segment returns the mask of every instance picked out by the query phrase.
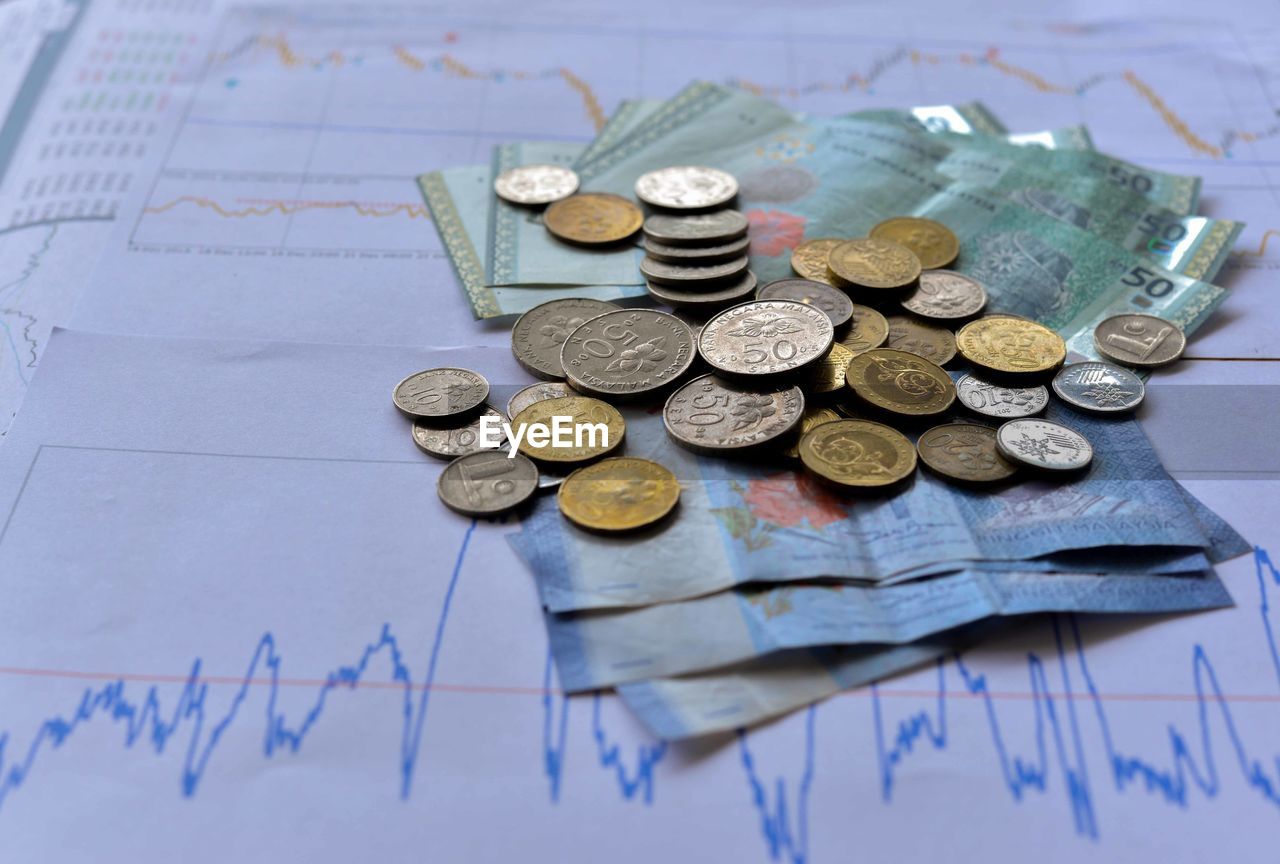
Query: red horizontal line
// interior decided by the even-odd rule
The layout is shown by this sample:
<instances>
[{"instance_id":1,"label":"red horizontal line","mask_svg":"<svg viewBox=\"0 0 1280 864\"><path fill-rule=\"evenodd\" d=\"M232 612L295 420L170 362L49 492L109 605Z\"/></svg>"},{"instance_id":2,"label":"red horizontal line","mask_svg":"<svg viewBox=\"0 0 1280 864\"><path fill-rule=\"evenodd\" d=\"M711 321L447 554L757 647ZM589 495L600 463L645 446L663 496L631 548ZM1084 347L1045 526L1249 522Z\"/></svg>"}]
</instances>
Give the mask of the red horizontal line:
<instances>
[{"instance_id":1,"label":"red horizontal line","mask_svg":"<svg viewBox=\"0 0 1280 864\"><path fill-rule=\"evenodd\" d=\"M1029 701L1047 695L1056 700L1087 701L1094 698L1092 694L1081 692L1066 693L1052 692L1048 694L1012 691L994 691L984 694L947 690L946 698L966 698L979 699L985 696L998 700L1014 700ZM1217 694L1203 697L1189 693L1105 693L1096 697L1108 702L1182 702L1193 703L1204 699L1208 700L1218 698ZM1220 698L1229 702L1270 704L1280 704L1280 694L1222 694ZM880 696L910 698L937 698L938 690L915 690L885 689L881 687L878 692ZM868 696L865 690L845 691L839 695Z\"/></svg>"},{"instance_id":2,"label":"red horizontal line","mask_svg":"<svg viewBox=\"0 0 1280 864\"><path fill-rule=\"evenodd\" d=\"M135 673L122 674L107 672L10 667L0 667L0 675L8 676L99 681L122 681L140 683L162 683L185 684L190 680L190 675ZM560 690L535 687L453 684L436 682L428 687L422 684L408 684L409 689L418 691L428 689L449 692L526 695L560 694ZM252 678L247 681L249 685L317 688L325 686L329 681L321 678ZM403 682L362 680L353 684L341 683L347 689L363 689L403 691L406 686ZM240 685L247 683L244 676L202 675L195 679L197 684Z\"/></svg>"},{"instance_id":3,"label":"red horizontal line","mask_svg":"<svg viewBox=\"0 0 1280 864\"><path fill-rule=\"evenodd\" d=\"M121 673L17 667L0 667L0 675L6 676L95 681L124 681L128 682L186 684L190 676L173 674ZM562 695L564 691L557 688L479 684L458 684L435 682L429 687L423 684L409 684L407 689L497 695ZM1109 693L1098 697L1109 702L1197 702L1202 696L1185 693ZM984 694L948 690L946 698L977 699L988 697L998 700L1025 701L1040 698L1045 694L1015 691L993 691ZM248 685L317 688L325 686L329 681L319 678L254 678L247 681ZM880 687L878 694L885 698L930 699L938 698L937 690L904 689ZM1267 704L1280 703L1280 694L1224 694L1221 698L1229 702ZM353 684L341 684L349 689L390 690L402 692L407 686L401 682L385 681L360 681ZM247 682L242 676L202 675L195 680L199 684L239 686ZM868 687L837 694L846 697L865 698L872 694ZM1091 694L1078 692L1069 695L1073 701L1083 701L1093 698ZM1047 694L1053 699L1067 700L1067 694L1059 692Z\"/></svg>"}]
</instances>

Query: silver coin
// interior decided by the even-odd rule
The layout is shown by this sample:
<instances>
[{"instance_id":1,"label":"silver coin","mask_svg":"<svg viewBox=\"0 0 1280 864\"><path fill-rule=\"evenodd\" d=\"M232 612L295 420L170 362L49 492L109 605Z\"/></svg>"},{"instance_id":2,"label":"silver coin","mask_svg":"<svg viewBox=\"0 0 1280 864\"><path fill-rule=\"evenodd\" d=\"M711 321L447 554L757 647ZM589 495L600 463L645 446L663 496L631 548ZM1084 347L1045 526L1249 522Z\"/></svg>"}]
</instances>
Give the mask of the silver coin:
<instances>
[{"instance_id":1,"label":"silver coin","mask_svg":"<svg viewBox=\"0 0 1280 864\"><path fill-rule=\"evenodd\" d=\"M746 375L769 375L797 371L821 360L833 344L834 330L827 315L818 308L794 301L778 300L758 300L729 308L711 318L704 327L699 337L699 351L712 368L731 374Z\"/></svg>"},{"instance_id":2,"label":"silver coin","mask_svg":"<svg viewBox=\"0 0 1280 864\"><path fill-rule=\"evenodd\" d=\"M726 243L746 235L749 227L748 219L738 210L726 209L707 213L683 215L655 213L644 220L643 230L646 238L668 245L702 245Z\"/></svg>"},{"instance_id":3,"label":"silver coin","mask_svg":"<svg viewBox=\"0 0 1280 864\"><path fill-rule=\"evenodd\" d=\"M520 453L513 454L505 450L484 450L454 459L442 472L437 483L437 492L442 502L452 510L470 516L484 516L495 515L513 509L528 500L538 488L538 471L533 462Z\"/></svg>"},{"instance_id":4,"label":"silver coin","mask_svg":"<svg viewBox=\"0 0 1280 864\"><path fill-rule=\"evenodd\" d=\"M541 205L567 198L578 190L579 182L578 175L570 169L560 166L545 164L535 164L513 168L503 172L494 180L494 190L499 197L514 204L527 205Z\"/></svg>"},{"instance_id":5,"label":"silver coin","mask_svg":"<svg viewBox=\"0 0 1280 864\"><path fill-rule=\"evenodd\" d=\"M641 260L639 267L642 274L649 280L655 283L690 289L700 286L710 287L719 285L741 275L749 267L749 258L745 254L725 262L705 265L677 264L663 262L647 256Z\"/></svg>"},{"instance_id":6,"label":"silver coin","mask_svg":"<svg viewBox=\"0 0 1280 864\"><path fill-rule=\"evenodd\" d=\"M746 236L721 244L705 246L681 246L664 244L646 237L643 242L643 247L648 257L657 261L671 264L706 265L722 263L738 258L746 254L750 241Z\"/></svg>"},{"instance_id":7,"label":"silver coin","mask_svg":"<svg viewBox=\"0 0 1280 864\"><path fill-rule=\"evenodd\" d=\"M534 384L517 391L509 400L507 406L507 417L514 417L530 405L543 400L575 395L575 392L562 382L545 381Z\"/></svg>"},{"instance_id":8,"label":"silver coin","mask_svg":"<svg viewBox=\"0 0 1280 864\"><path fill-rule=\"evenodd\" d=\"M755 276L749 269L741 278L725 287L708 291L704 290L690 291L647 281L648 292L654 298L673 307L714 311L749 300L755 292L757 281Z\"/></svg>"},{"instance_id":9,"label":"silver coin","mask_svg":"<svg viewBox=\"0 0 1280 864\"><path fill-rule=\"evenodd\" d=\"M484 377L470 370L452 367L441 367L412 374L399 382L393 390L393 402L400 411L410 418L432 420L461 420L478 411L488 397L489 383Z\"/></svg>"},{"instance_id":10,"label":"silver coin","mask_svg":"<svg viewBox=\"0 0 1280 864\"><path fill-rule=\"evenodd\" d=\"M1180 326L1156 316L1138 313L1126 313L1109 317L1098 324L1094 332L1094 340L1098 351L1106 358L1128 366L1143 368L1153 368L1173 362L1181 357L1186 345L1186 338Z\"/></svg>"},{"instance_id":11,"label":"silver coin","mask_svg":"<svg viewBox=\"0 0 1280 864\"><path fill-rule=\"evenodd\" d=\"M785 278L768 283L760 289L758 296L760 300L790 300L813 306L821 310L829 317L834 328L838 329L846 325L852 320L854 305L846 293L829 285L812 280L797 278Z\"/></svg>"},{"instance_id":12,"label":"silver coin","mask_svg":"<svg viewBox=\"0 0 1280 864\"><path fill-rule=\"evenodd\" d=\"M1064 401L1073 406L1097 413L1118 413L1134 410L1143 400L1146 391L1143 381L1131 371L1107 362L1090 361L1065 365L1056 375L1052 382L1053 391Z\"/></svg>"},{"instance_id":13,"label":"silver coin","mask_svg":"<svg viewBox=\"0 0 1280 864\"><path fill-rule=\"evenodd\" d=\"M909 296L901 301L901 305L909 311L922 317L945 322L962 320L976 316L985 307L988 298L985 288L976 280L962 274L946 270L924 270L920 276L919 287Z\"/></svg>"},{"instance_id":14,"label":"silver coin","mask_svg":"<svg viewBox=\"0 0 1280 864\"><path fill-rule=\"evenodd\" d=\"M579 466L569 465L563 466L563 473L560 473L555 465L539 465L535 461L535 466L538 470L537 490L539 493L558 488L569 474ZM510 442L505 440L500 450L505 453L510 451ZM553 382L550 386L564 386Z\"/></svg>"},{"instance_id":15,"label":"silver coin","mask_svg":"<svg viewBox=\"0 0 1280 864\"><path fill-rule=\"evenodd\" d=\"M714 168L702 166L675 166L648 172L636 180L635 189L638 199L653 206L671 209L706 209L720 206L729 202L738 194L738 183L732 175Z\"/></svg>"},{"instance_id":16,"label":"silver coin","mask_svg":"<svg viewBox=\"0 0 1280 864\"><path fill-rule=\"evenodd\" d=\"M804 410L804 395L798 386L763 388L709 374L691 380L672 393L663 408L664 423L669 435L678 443L695 452L715 454L740 453L787 440L798 429Z\"/></svg>"},{"instance_id":17,"label":"silver coin","mask_svg":"<svg viewBox=\"0 0 1280 864\"><path fill-rule=\"evenodd\" d=\"M1033 416L1043 411L1048 402L1049 396L1047 388L1039 385L1030 387L1008 387L994 384L970 374L965 374L957 382L957 396L960 402L975 413L988 417L1010 419Z\"/></svg>"},{"instance_id":18,"label":"silver coin","mask_svg":"<svg viewBox=\"0 0 1280 864\"><path fill-rule=\"evenodd\" d=\"M481 419L487 417L500 429L500 424L507 418L492 407L486 406L476 418L465 425L449 427L436 426L417 419L412 426L412 437L415 444L426 454L440 458L450 459L489 449L498 449L506 437L499 431L496 444L484 447L484 440L481 435Z\"/></svg>"},{"instance_id":19,"label":"silver coin","mask_svg":"<svg viewBox=\"0 0 1280 864\"><path fill-rule=\"evenodd\" d=\"M575 329L589 319L617 309L613 304L589 298L564 298L545 302L526 311L516 322L512 330L512 351L520 365L535 376L547 379L563 379L565 375L560 358L562 345Z\"/></svg>"},{"instance_id":20,"label":"silver coin","mask_svg":"<svg viewBox=\"0 0 1280 864\"><path fill-rule=\"evenodd\" d=\"M1088 466L1093 457L1093 449L1090 443L1084 436L1072 429L1056 422L1035 418L1024 418L1007 421L997 429L997 448L1005 458L1023 465L1048 471L1076 471Z\"/></svg>"},{"instance_id":21,"label":"silver coin","mask_svg":"<svg viewBox=\"0 0 1280 864\"><path fill-rule=\"evenodd\" d=\"M692 330L682 321L669 313L643 309L620 309L589 320L574 330L562 348L562 365L573 388L579 392L617 399L646 393L666 387L688 371L696 356L696 344Z\"/></svg>"}]
</instances>

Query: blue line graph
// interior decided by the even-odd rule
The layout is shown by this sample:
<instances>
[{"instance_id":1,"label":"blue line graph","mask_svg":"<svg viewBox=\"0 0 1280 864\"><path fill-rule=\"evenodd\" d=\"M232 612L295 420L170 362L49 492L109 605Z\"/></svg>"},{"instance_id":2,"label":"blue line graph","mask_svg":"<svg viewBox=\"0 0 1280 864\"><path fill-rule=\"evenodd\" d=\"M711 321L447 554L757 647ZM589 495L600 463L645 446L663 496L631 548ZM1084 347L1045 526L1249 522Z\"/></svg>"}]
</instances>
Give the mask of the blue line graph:
<instances>
[{"instance_id":1,"label":"blue line graph","mask_svg":"<svg viewBox=\"0 0 1280 864\"><path fill-rule=\"evenodd\" d=\"M404 727L400 753L401 797L408 798L410 794L440 650L452 600L476 523L474 519L465 531L443 599L425 675L415 707L413 678L389 625L384 625L378 639L366 645L357 662L330 672L313 705L293 728L276 706L279 689L281 657L272 633L264 634L255 649L242 682L225 714L214 724L205 738L207 683L200 683L202 663L197 657L172 713L165 717L155 685L150 687L141 703L129 701L123 679L85 692L71 716L56 715L44 721L24 754L12 764L7 763L8 733L0 734L0 811L9 795L21 787L45 750L62 746L77 729L100 714L125 726L124 747L131 748L145 736L158 756L171 740L189 725L190 735L181 780L182 795L193 796L221 739L236 720L261 667L266 669L270 681L263 755L269 759L282 749L296 754L324 712L330 692L340 687L353 688L366 676L374 659L386 654L391 666L391 679L403 685Z\"/></svg>"},{"instance_id":2,"label":"blue line graph","mask_svg":"<svg viewBox=\"0 0 1280 864\"><path fill-rule=\"evenodd\" d=\"M1061 785L1075 832L1089 842L1102 837L1085 756L1083 715L1096 718L1109 778L1120 793L1136 787L1182 809L1189 806L1197 789L1206 800L1219 796L1225 780L1218 767L1215 730L1222 729L1230 756L1249 789L1280 810L1280 756L1254 757L1236 725L1208 652L1197 642L1191 651L1191 669L1199 728L1188 731L1168 723L1169 758L1163 765L1126 753L1113 734L1105 706L1106 698L1092 673L1077 622L1052 620L1054 659L1048 664L1032 651L1027 654L1033 740L1032 753L1020 756L1006 743L1005 726L986 678L959 655L937 665L937 690L933 706L888 724L880 689L871 687L875 746L882 799L891 805L901 770L916 753L952 747L947 711L953 693L981 701L993 743L994 766L1015 804ZM264 673L269 683L263 756L297 752L321 718L332 690L352 689L369 676L376 660L386 657L392 680L403 687L403 724L398 771L401 798L411 797L438 660L455 591L477 523L467 527L450 573L421 684L416 684L389 624L360 653L357 660L328 674L309 710L292 724L277 707L282 657L272 633L262 635L229 708L214 722L206 705L209 683L201 683L202 661L196 659L173 709L166 715L154 684L140 701L130 700L123 679L85 691L73 712L44 720L25 752L9 761L9 733L0 734L0 814L9 795L21 789L45 752L63 746L78 728L99 716L123 725L126 749L145 739L158 756L184 730L189 734L180 782L180 794L193 798L219 744L237 719L255 681ZM817 707L809 708L804 718L803 754L794 788L781 776L770 782L763 777L747 732L738 732L737 747L749 803L769 858L802 864L809 860L809 815L817 768ZM667 743L639 743L631 754L609 732L603 718L601 693L593 694L591 727L596 763L616 781L620 797L650 805L655 799L657 768L669 751ZM563 786L571 705L575 700L553 690L553 665L548 655L543 682L542 762L553 804L558 803ZM1280 589L1280 574L1265 550L1257 548L1254 559L1263 630L1279 685L1280 651L1270 615L1270 593ZM1050 685L1050 667L1060 673L1062 689L1056 696ZM951 666L960 686L947 685Z\"/></svg>"},{"instance_id":3,"label":"blue line graph","mask_svg":"<svg viewBox=\"0 0 1280 864\"><path fill-rule=\"evenodd\" d=\"M602 720L601 709L601 694L597 692L592 695L592 734L600 767L613 772L623 798L629 801L638 795L645 805L653 802L655 767L668 751L667 742L637 745L635 774L629 775L625 764L621 745L612 742ZM548 649L544 675L542 702L544 709L543 742L544 770L549 781L550 796L553 803L558 803L565 762L565 749L571 700L569 696L555 693L553 686L553 657ZM556 706L559 702L558 721L554 720L557 714Z\"/></svg>"},{"instance_id":4,"label":"blue line graph","mask_svg":"<svg viewBox=\"0 0 1280 864\"><path fill-rule=\"evenodd\" d=\"M796 818L794 830L789 814L787 784L781 776L774 780L774 805L770 806L766 785L760 778L748 740L748 733L742 729L738 733L739 754L751 794L751 801L759 816L761 829L770 858L776 860L784 855L797 864L801 864L808 858L808 806L815 768L815 738L816 706L812 706L806 711L803 770L796 797Z\"/></svg>"},{"instance_id":5,"label":"blue line graph","mask_svg":"<svg viewBox=\"0 0 1280 864\"><path fill-rule=\"evenodd\" d=\"M1223 790L1215 756L1212 714L1218 714L1233 758L1248 788L1280 810L1280 755L1261 760L1250 755L1206 649L1197 642L1192 649L1191 670L1199 727L1191 736L1172 723L1168 724L1169 762L1164 766L1124 753L1112 733L1102 694L1090 669L1077 621L1069 619L1072 648L1068 649L1059 620L1053 620L1054 645L1063 682L1063 696L1057 701L1051 695L1043 662L1034 652L1027 655L1036 746L1031 758L1010 755L985 675L974 673L958 655L953 661L965 693L982 699L1002 778L1014 802L1022 802L1029 790L1044 792L1049 788L1051 769L1058 768L1077 834L1095 840L1101 837L1083 753L1082 727L1074 706L1077 700L1089 703L1097 720L1110 777L1119 793L1136 786L1182 809L1190 805L1195 789L1211 800ZM946 664L939 661L936 709L917 712L898 722L891 736L886 736L880 693L872 687L876 740L883 800L891 802L899 768L921 744L940 751L948 749ZM1280 587L1280 575L1266 551L1258 547L1254 553L1262 625L1280 684L1280 657L1270 613L1269 592ZM1072 693L1069 660L1074 659L1084 682L1084 692L1079 700Z\"/></svg>"}]
</instances>

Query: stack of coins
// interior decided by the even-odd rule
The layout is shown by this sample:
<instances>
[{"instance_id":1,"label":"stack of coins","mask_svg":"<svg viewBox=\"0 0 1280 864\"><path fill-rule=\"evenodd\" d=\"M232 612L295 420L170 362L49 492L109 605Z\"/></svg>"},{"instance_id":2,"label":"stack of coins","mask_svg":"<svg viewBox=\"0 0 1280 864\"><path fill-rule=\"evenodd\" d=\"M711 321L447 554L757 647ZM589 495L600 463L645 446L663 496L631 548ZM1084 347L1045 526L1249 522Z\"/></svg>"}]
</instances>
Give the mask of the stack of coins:
<instances>
[{"instance_id":1,"label":"stack of coins","mask_svg":"<svg viewBox=\"0 0 1280 864\"><path fill-rule=\"evenodd\" d=\"M694 314L707 314L751 298L757 281L748 268L748 220L741 212L725 207L737 197L738 183L732 175L706 166L675 166L646 173L636 181L636 196L652 210L643 225L645 255L639 265L650 295L660 303Z\"/></svg>"},{"instance_id":2,"label":"stack of coins","mask_svg":"<svg viewBox=\"0 0 1280 864\"><path fill-rule=\"evenodd\" d=\"M987 311L989 296L981 282L949 268L962 260L960 240L944 224L912 215L887 219L861 238L825 237L804 241L790 256L796 276L757 287L748 265L748 220L729 206L738 192L736 179L711 167L679 166L647 173L636 182L636 197L652 211L643 221L643 272L651 297L675 311L625 308L585 298L556 299L530 309L514 324L511 349L522 367L541 380L512 395L505 415L487 403L488 383L474 371L446 368L414 373L395 387L394 404L414 420L413 440L425 453L453 460L440 478L439 494L450 508L481 517L517 507L541 488L556 488L562 515L581 529L611 532L651 529L676 511L680 485L671 470L651 460L622 455L626 423L615 405L660 405L670 440L702 457L763 459L802 469L836 490L891 494L909 482L919 464L949 482L977 486L1011 482L1019 476L1073 476L1090 466L1095 448L1079 431L1040 416L1053 397L1076 409L1110 415L1134 410L1145 397L1141 371L1176 361L1186 344L1177 325L1140 312L1112 315L1097 322L1094 341L1102 359L1068 363L1066 344L1052 328L1016 315ZM577 191L577 179L549 166L530 166L527 176L499 177L498 195L529 206L551 203L544 218L553 234L574 243L618 242L641 228L640 209L626 198ZM562 418L608 430L608 440L541 447L513 431L513 442L480 440L479 424L511 416L513 430Z\"/></svg>"}]
</instances>

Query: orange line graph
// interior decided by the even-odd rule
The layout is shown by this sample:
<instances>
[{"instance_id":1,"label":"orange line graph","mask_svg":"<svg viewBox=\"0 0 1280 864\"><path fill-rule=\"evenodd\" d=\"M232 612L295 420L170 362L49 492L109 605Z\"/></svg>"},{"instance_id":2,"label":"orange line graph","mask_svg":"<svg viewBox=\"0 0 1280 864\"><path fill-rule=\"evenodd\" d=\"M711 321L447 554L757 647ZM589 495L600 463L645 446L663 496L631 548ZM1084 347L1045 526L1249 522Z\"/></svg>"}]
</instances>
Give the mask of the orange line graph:
<instances>
[{"instance_id":1,"label":"orange line graph","mask_svg":"<svg viewBox=\"0 0 1280 864\"><path fill-rule=\"evenodd\" d=\"M1231 139L1252 143L1262 137L1258 132L1228 129L1221 145L1213 143L1193 130L1187 120L1180 115L1153 86L1131 69L1117 75L1096 74L1076 84L1064 84L1049 79L1034 70L1005 60L997 47L990 47L984 53L962 52L952 55L943 55L912 49L900 49L879 60L865 73L852 73L839 81L815 82L801 87L776 87L744 79L734 79L734 84L756 95L795 96L811 92L845 92L869 89L884 72L904 59L915 65L937 66L952 63L973 67L983 66L1021 82L1039 93L1055 95L1081 95L1105 80L1118 80L1127 85L1191 151L1214 158L1224 158ZM508 80L525 81L559 79L577 95L587 116L598 131L607 119L596 90L589 81L565 65L535 72L519 70L478 70L448 53L426 59L399 45L390 47L393 57L406 68L417 73L434 68L461 79L492 81ZM349 60L340 50L310 57L300 54L283 35L260 35L249 40L233 50L214 55L215 60L222 61L254 46L266 49L287 69L323 64L342 65Z\"/></svg>"},{"instance_id":2,"label":"orange line graph","mask_svg":"<svg viewBox=\"0 0 1280 864\"><path fill-rule=\"evenodd\" d=\"M360 216L378 218L403 215L411 219L419 218L430 219L429 213L424 205L404 203L382 202L286 200L271 200L252 203L240 208L227 208L211 198L188 195L184 195L165 203L144 208L144 212L157 214L166 212L186 203L209 211L222 218L238 219L276 214L289 215L309 210L331 210L350 209Z\"/></svg>"},{"instance_id":3,"label":"orange line graph","mask_svg":"<svg viewBox=\"0 0 1280 864\"><path fill-rule=\"evenodd\" d=\"M438 59L442 67L447 73L459 78L470 80L497 80L505 78L522 81L543 79L549 76L545 73L531 73L519 70L499 72L486 72L475 69L449 54L443 54ZM554 71L582 100L584 110L598 132L603 127L607 118L598 96L591 85L567 67L558 67ZM415 71L426 69L427 61L398 46L393 52L399 61Z\"/></svg>"},{"instance_id":4,"label":"orange line graph","mask_svg":"<svg viewBox=\"0 0 1280 864\"><path fill-rule=\"evenodd\" d=\"M1222 149L1206 141L1191 131L1187 123L1170 108L1151 86L1142 80L1132 70L1125 70L1124 79L1159 115L1172 132L1193 150L1220 159L1223 155Z\"/></svg>"},{"instance_id":5,"label":"orange line graph","mask_svg":"<svg viewBox=\"0 0 1280 864\"><path fill-rule=\"evenodd\" d=\"M1050 82L1036 73L1028 69L1008 63L1000 59L998 49L992 48L987 51L985 58L988 65L1002 73L1021 80L1029 85L1039 92L1048 93L1065 94L1074 93L1074 89Z\"/></svg>"},{"instance_id":6,"label":"orange line graph","mask_svg":"<svg viewBox=\"0 0 1280 864\"><path fill-rule=\"evenodd\" d=\"M504 80L531 81L559 78L581 99L584 111L597 131L603 128L607 118L598 96L591 84L566 66L538 72L529 72L521 70L500 70L487 72L475 69L447 53L432 59L422 58L401 45L391 46L392 56L403 66L413 72L423 72L436 63L446 73L462 79L490 81ZM292 69L325 64L341 67L348 59L341 51L335 50L316 56L306 56L296 51L284 35L259 35L232 50L213 54L212 58L215 63L225 62L248 48L259 47L270 51L283 67Z\"/></svg>"},{"instance_id":7,"label":"orange line graph","mask_svg":"<svg viewBox=\"0 0 1280 864\"><path fill-rule=\"evenodd\" d=\"M1263 233L1256 250L1251 249L1241 250L1236 254L1253 257L1262 257L1266 255L1269 243L1274 238L1280 243L1280 230L1274 229L1268 229Z\"/></svg>"}]
</instances>

